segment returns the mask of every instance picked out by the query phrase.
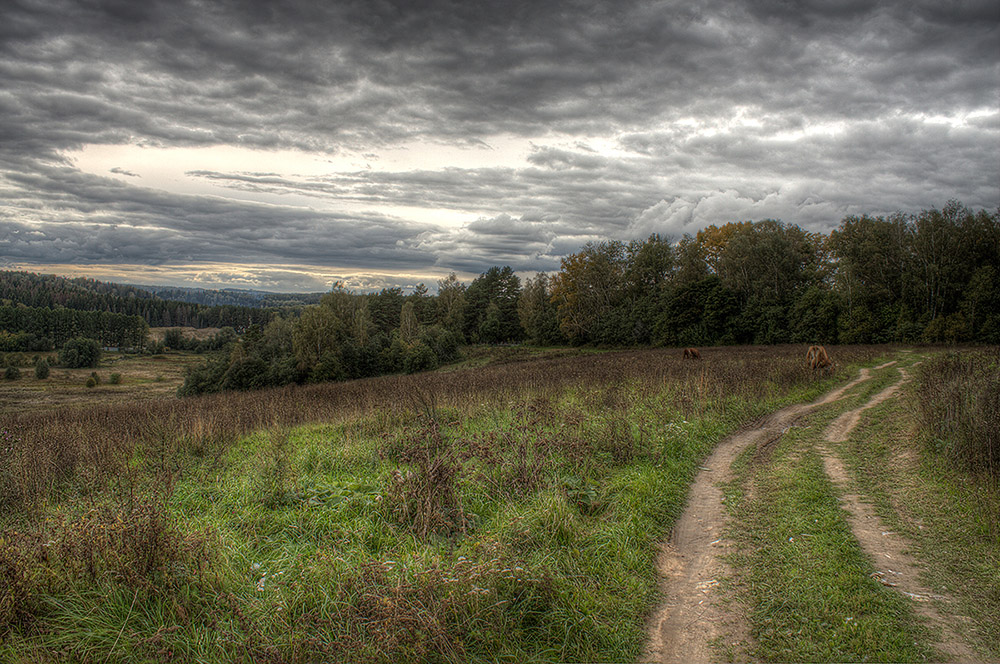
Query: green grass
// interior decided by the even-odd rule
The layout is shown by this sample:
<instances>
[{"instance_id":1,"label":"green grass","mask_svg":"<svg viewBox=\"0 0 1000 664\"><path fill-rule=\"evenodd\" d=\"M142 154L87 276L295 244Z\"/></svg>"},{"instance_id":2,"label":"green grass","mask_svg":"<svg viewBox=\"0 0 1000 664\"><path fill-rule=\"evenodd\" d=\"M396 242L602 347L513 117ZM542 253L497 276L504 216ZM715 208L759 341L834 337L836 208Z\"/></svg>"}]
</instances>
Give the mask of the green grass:
<instances>
[{"instance_id":1,"label":"green grass","mask_svg":"<svg viewBox=\"0 0 1000 664\"><path fill-rule=\"evenodd\" d=\"M210 531L225 544L226 559L215 564L242 610L253 617L258 639L270 643L283 633L291 650L321 633L320 643L329 644L352 625L350 618L334 611L338 601L358 601L357 594L374 593L380 601L399 602L420 616L394 615L400 622L415 621L428 635L388 636L410 644L393 655L442 656L460 659L538 661L633 660L642 644L642 615L655 597L655 542L679 513L689 479L723 426L675 425L672 416L655 418L654 405L640 399L645 432L626 431L607 418L589 416L568 432L555 421L530 425L523 413L488 411L441 430L451 449L462 455L501 431L512 449L499 452L503 458L470 457L456 489L466 522L457 537L442 532L418 537L388 509L386 485L397 465L379 444L386 440L356 434L347 441L344 427L302 428L287 438L280 434L248 437L232 450L214 482L178 483L170 510L182 517L182 531ZM383 656L388 624L367 635L359 634L353 656L361 660ZM316 606L315 597L299 595L289 584L312 588L325 582L334 601ZM565 445L520 465L518 446L523 439L533 448ZM390 447L408 444L413 433L427 435L417 420L414 431L395 431ZM567 394L561 407L569 409L599 394ZM453 580L443 587L423 588L424 579L438 576ZM290 615L306 622L304 632L283 620ZM380 565L367 576L356 571L372 564ZM434 637L434 624L441 623L444 634ZM339 655L319 646L316 655ZM177 634L178 641L189 642L190 635ZM449 605L461 595L461 608Z\"/></svg>"},{"instance_id":2,"label":"green grass","mask_svg":"<svg viewBox=\"0 0 1000 664\"><path fill-rule=\"evenodd\" d=\"M850 531L834 488L824 473L822 460L808 442L817 427L789 431L774 452L767 467L754 469L747 454L742 460L742 483L727 487L727 503L735 522L733 530L739 548L730 561L736 571L736 588L743 602L748 606L754 657L769 661L923 661L934 656L925 631L902 596L880 585L868 575L875 571ZM746 487L753 485L752 499L747 497Z\"/></svg>"}]
</instances>

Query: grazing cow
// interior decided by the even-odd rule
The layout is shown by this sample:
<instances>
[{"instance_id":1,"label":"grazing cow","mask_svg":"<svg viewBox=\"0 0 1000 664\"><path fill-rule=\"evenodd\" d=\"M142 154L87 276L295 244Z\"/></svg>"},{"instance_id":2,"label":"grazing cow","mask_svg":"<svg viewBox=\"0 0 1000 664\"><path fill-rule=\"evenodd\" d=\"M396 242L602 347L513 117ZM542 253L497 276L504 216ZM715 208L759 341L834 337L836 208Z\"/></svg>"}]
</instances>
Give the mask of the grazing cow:
<instances>
[{"instance_id":1,"label":"grazing cow","mask_svg":"<svg viewBox=\"0 0 1000 664\"><path fill-rule=\"evenodd\" d=\"M700 360L701 356L699 350L695 348L686 348L683 352L683 359L695 359Z\"/></svg>"},{"instance_id":2,"label":"grazing cow","mask_svg":"<svg viewBox=\"0 0 1000 664\"><path fill-rule=\"evenodd\" d=\"M808 351L806 357L808 366L812 370L828 369L832 367L832 363L827 352L823 346L811 346Z\"/></svg>"}]
</instances>

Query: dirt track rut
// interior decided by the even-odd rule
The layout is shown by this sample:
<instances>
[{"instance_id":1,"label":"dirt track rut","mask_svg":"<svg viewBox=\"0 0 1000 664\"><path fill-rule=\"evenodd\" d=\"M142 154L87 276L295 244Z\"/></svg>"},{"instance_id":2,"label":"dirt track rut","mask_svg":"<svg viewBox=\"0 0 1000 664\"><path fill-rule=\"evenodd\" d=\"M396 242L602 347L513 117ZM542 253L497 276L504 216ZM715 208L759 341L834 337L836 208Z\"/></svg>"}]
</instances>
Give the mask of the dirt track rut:
<instances>
[{"instance_id":1,"label":"dirt track rut","mask_svg":"<svg viewBox=\"0 0 1000 664\"><path fill-rule=\"evenodd\" d=\"M827 447L821 447L825 473L841 491L842 506L848 513L848 521L855 537L876 568L875 578L885 585L894 588L914 601L914 610L940 629L942 637L936 646L946 657L949 662L981 662L969 647L960 640L935 608L934 601L948 601L947 597L932 593L918 581L919 570L913 558L908 554L909 544L903 537L885 527L870 504L864 502L852 488L848 473L841 459ZM852 431L857 425L863 412L881 403L896 394L909 377L905 370L901 370L901 379L875 396L861 407L844 413L832 422L823 434L827 444L847 441Z\"/></svg>"},{"instance_id":2,"label":"dirt track rut","mask_svg":"<svg viewBox=\"0 0 1000 664\"><path fill-rule=\"evenodd\" d=\"M691 487L687 504L672 533L670 540L663 545L658 563L665 599L647 625L648 641L643 662L706 662L713 659L712 641L721 638L740 640L745 638L747 627L739 612L719 602L716 590L720 579L726 575L726 566L721 558L728 544L723 532L726 521L721 489L715 485L732 479L731 464L748 445L764 445L776 440L801 417L817 407L840 399L847 390L870 377L870 371L864 368L858 377L814 402L789 406L771 414L753 426L725 438L706 461Z\"/></svg>"},{"instance_id":3,"label":"dirt track rut","mask_svg":"<svg viewBox=\"0 0 1000 664\"><path fill-rule=\"evenodd\" d=\"M647 625L648 640L643 662L706 662L715 659L712 643L747 643L748 628L738 607L722 602L718 590L719 580L730 575L722 557L729 544L724 535L726 517L722 492L717 485L733 479L731 465L738 455L751 444L761 449L778 440L783 433L811 410L842 398L846 391L871 377L871 370L862 369L858 377L814 402L790 406L769 415L756 424L723 440L705 463L691 487L688 502L671 535L671 539L663 544L658 562L665 599ZM825 471L840 491L853 533L876 567L875 578L914 600L915 610L940 629L943 639L935 646L953 662L980 662L935 610L934 602L949 599L930 592L918 582L918 568L907 552L909 545L901 536L884 528L873 508L853 492L845 465L829 447L820 445ZM863 412L894 396L909 377L904 369L899 380L858 408L843 413L828 425L823 438L830 444L846 441L861 419ZM886 368L896 362L888 362L874 369Z\"/></svg>"}]
</instances>

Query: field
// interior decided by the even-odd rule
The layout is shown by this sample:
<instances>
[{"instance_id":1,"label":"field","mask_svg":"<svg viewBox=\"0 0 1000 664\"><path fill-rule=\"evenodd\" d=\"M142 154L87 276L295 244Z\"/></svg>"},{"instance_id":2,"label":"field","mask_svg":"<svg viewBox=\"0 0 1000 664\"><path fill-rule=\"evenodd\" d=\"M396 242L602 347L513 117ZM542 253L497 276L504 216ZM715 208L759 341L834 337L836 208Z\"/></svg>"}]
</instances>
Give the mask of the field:
<instances>
[{"instance_id":1,"label":"field","mask_svg":"<svg viewBox=\"0 0 1000 664\"><path fill-rule=\"evenodd\" d=\"M660 597L656 564L660 546L684 509L688 488L717 441L784 405L810 401L865 367L878 364L897 352L883 347L832 348L838 366L833 376L818 376L804 368L800 346L704 349L702 362L683 360L675 349L603 353L481 353L462 366L430 373L180 400L153 395L104 398L69 381L65 390L81 390L72 407L8 409L2 423L6 453L0 472L0 576L0 659L7 661L635 661L646 647L644 624ZM161 391L174 372L155 373L157 359L120 361L123 376L154 375L142 386ZM769 574L749 531L734 534L748 574ZM729 496L757 495L772 490L768 474L743 471ZM761 582L735 575L729 588L737 600L751 606ZM760 642L753 657L780 660L787 652ZM180 366L196 355L167 355L163 365ZM932 650L888 651L914 660ZM773 528L748 512L747 524ZM35 378L16 382L26 391Z\"/></svg>"},{"instance_id":2,"label":"field","mask_svg":"<svg viewBox=\"0 0 1000 664\"><path fill-rule=\"evenodd\" d=\"M182 351L169 350L152 356L104 351L98 367L73 369L52 366L50 376L44 380L35 378L33 367L34 356L47 357L51 366L55 364L56 353L9 353L21 367L21 377L17 380L0 380L0 417L26 412L48 410L55 408L86 408L91 406L156 401L173 398L179 386L183 383L186 370L205 361L208 355ZM179 330L186 338L204 341L218 332L218 328L150 328L150 339L161 342L168 330ZM87 380L95 370L100 379L94 388L87 388ZM119 374L119 382L115 385L111 381L112 374Z\"/></svg>"},{"instance_id":3,"label":"field","mask_svg":"<svg viewBox=\"0 0 1000 664\"><path fill-rule=\"evenodd\" d=\"M18 380L0 380L0 417L33 411L46 411L56 408L86 408L117 403L159 401L172 398L183 381L185 369L204 361L206 356L173 351L163 354L147 356L108 352L103 353L98 367L73 369L53 367L48 379L36 379L31 363L32 353L25 353L22 363L21 376ZM91 389L86 386L87 380L95 370L100 378L100 383ZM111 374L120 374L120 384L111 384Z\"/></svg>"}]
</instances>

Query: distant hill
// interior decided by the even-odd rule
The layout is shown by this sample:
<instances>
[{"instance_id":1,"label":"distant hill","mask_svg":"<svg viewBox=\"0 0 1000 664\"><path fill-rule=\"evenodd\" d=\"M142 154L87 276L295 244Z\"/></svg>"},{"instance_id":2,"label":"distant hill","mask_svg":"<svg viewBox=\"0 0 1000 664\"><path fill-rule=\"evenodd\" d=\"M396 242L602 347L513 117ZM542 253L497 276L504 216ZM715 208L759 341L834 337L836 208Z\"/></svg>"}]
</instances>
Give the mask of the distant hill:
<instances>
[{"instance_id":1,"label":"distant hill","mask_svg":"<svg viewBox=\"0 0 1000 664\"><path fill-rule=\"evenodd\" d=\"M301 307L314 304L318 304L323 293L278 293L265 291L229 288L216 290L210 289L164 286L136 285L135 287L156 295L160 298L210 306L237 306L263 308Z\"/></svg>"},{"instance_id":2,"label":"distant hill","mask_svg":"<svg viewBox=\"0 0 1000 664\"><path fill-rule=\"evenodd\" d=\"M280 299L274 300L257 298L254 305L212 304L167 298L163 293L155 293L144 287L100 281L88 278L71 278L20 271L0 271L0 305L22 305L34 308L65 309L115 313L141 317L151 327L185 326L198 328L215 327L231 327L241 330L252 324L265 325L279 312L278 305L272 304L284 297L289 304L282 304L280 311L294 313L303 305L294 301L295 296L266 294ZM166 289L194 291L198 289Z\"/></svg>"}]
</instances>

